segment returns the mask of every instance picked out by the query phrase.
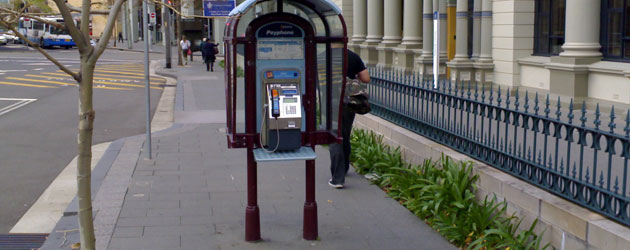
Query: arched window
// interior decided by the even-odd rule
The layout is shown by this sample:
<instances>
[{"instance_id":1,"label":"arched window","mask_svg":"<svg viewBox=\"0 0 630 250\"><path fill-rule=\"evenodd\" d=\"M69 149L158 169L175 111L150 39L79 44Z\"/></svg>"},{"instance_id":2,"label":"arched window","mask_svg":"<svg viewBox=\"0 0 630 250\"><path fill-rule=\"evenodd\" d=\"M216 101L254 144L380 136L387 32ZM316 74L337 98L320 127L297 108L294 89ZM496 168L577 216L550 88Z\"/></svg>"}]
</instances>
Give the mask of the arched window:
<instances>
[{"instance_id":1,"label":"arched window","mask_svg":"<svg viewBox=\"0 0 630 250\"><path fill-rule=\"evenodd\" d=\"M630 61L630 0L603 0L602 3L601 33L600 42L602 47L601 51L605 59L619 61Z\"/></svg>"},{"instance_id":2,"label":"arched window","mask_svg":"<svg viewBox=\"0 0 630 250\"><path fill-rule=\"evenodd\" d=\"M561 52L561 47L564 43L565 29L565 12L566 0L537 0L535 7L535 26L534 49L534 55L546 56L557 55Z\"/></svg>"}]
</instances>

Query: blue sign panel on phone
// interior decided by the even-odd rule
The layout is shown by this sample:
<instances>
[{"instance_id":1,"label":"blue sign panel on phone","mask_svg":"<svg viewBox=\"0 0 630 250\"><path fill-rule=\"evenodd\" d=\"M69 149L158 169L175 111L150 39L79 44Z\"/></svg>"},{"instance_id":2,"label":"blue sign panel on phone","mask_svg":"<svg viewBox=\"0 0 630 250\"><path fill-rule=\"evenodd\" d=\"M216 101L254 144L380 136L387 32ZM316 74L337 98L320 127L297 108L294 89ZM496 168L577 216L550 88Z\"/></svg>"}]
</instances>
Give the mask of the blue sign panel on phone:
<instances>
[{"instance_id":1,"label":"blue sign panel on phone","mask_svg":"<svg viewBox=\"0 0 630 250\"><path fill-rule=\"evenodd\" d=\"M267 74L267 78L270 79L296 79L299 77L299 73L296 71L272 71L271 74Z\"/></svg>"}]
</instances>

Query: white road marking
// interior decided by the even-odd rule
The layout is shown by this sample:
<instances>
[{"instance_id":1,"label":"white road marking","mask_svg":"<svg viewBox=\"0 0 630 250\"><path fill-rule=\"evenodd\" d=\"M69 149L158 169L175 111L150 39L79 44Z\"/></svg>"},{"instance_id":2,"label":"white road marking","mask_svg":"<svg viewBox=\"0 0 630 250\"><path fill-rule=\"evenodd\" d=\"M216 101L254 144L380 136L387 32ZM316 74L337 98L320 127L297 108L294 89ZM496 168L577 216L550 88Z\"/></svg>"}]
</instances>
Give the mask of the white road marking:
<instances>
[{"instance_id":1,"label":"white road marking","mask_svg":"<svg viewBox=\"0 0 630 250\"><path fill-rule=\"evenodd\" d=\"M49 66L54 64L52 63L29 63L25 64L22 65L26 66Z\"/></svg>"},{"instance_id":2,"label":"white road marking","mask_svg":"<svg viewBox=\"0 0 630 250\"><path fill-rule=\"evenodd\" d=\"M13 72L24 72L28 70L0 70L0 73Z\"/></svg>"},{"instance_id":3,"label":"white road marking","mask_svg":"<svg viewBox=\"0 0 630 250\"><path fill-rule=\"evenodd\" d=\"M38 71L45 69L43 68L37 68L33 70Z\"/></svg>"},{"instance_id":4,"label":"white road marking","mask_svg":"<svg viewBox=\"0 0 630 250\"><path fill-rule=\"evenodd\" d=\"M16 102L10 105L3 108L0 108L0 116L17 109L37 100L38 99L29 99L11 98L0 98L0 101L16 101Z\"/></svg>"}]
</instances>

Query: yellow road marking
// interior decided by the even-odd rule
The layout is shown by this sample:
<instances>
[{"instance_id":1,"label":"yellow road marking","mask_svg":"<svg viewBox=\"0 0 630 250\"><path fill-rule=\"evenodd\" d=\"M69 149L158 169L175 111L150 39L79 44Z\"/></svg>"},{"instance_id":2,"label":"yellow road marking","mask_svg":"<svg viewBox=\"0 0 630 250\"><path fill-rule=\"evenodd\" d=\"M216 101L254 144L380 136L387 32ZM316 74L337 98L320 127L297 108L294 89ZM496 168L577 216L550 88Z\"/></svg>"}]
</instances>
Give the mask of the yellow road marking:
<instances>
[{"instance_id":1,"label":"yellow road marking","mask_svg":"<svg viewBox=\"0 0 630 250\"><path fill-rule=\"evenodd\" d=\"M112 90L132 90L128 88L119 88L113 87L97 86L93 86L93 88L103 89Z\"/></svg>"},{"instance_id":2,"label":"yellow road marking","mask_svg":"<svg viewBox=\"0 0 630 250\"><path fill-rule=\"evenodd\" d=\"M122 72L107 70L105 70L95 69L95 73L96 72L113 73L116 74L131 75L142 76L145 74L141 73L138 73ZM79 70L77 69L71 69L74 70Z\"/></svg>"},{"instance_id":3,"label":"yellow road marking","mask_svg":"<svg viewBox=\"0 0 630 250\"><path fill-rule=\"evenodd\" d=\"M142 76L126 76L106 74L98 73L93 74L96 76L115 77L125 77L121 79L125 79L128 78L133 79L144 79L144 77ZM153 77L149 78L152 80L158 80L164 82L166 82L167 81L163 78ZM41 73L43 74L47 74L64 75L68 75L66 74L52 73L48 73ZM64 72L59 70L59 71L56 72Z\"/></svg>"},{"instance_id":4,"label":"yellow road marking","mask_svg":"<svg viewBox=\"0 0 630 250\"><path fill-rule=\"evenodd\" d=\"M118 81L123 80L127 81L131 81L144 84L144 81L135 80L131 80L122 78L114 78L96 77L92 77L96 80L101 80ZM62 76L69 77L67 74L63 73L50 73L44 72L46 73L41 73L47 75L53 75L51 76L39 76L31 75L29 76L42 77L47 77ZM157 83L153 81L154 80L159 80L157 79L153 79L151 83L149 84L154 85L160 85L165 82L159 83Z\"/></svg>"},{"instance_id":5,"label":"yellow road marking","mask_svg":"<svg viewBox=\"0 0 630 250\"><path fill-rule=\"evenodd\" d=\"M142 73L144 72L144 69L139 68L127 67L96 67L97 71L98 69L103 70L117 70L128 71Z\"/></svg>"},{"instance_id":6,"label":"yellow road marking","mask_svg":"<svg viewBox=\"0 0 630 250\"><path fill-rule=\"evenodd\" d=\"M12 77L8 77L5 79L13 80L28 81L32 82L45 83L55 84L62 85L78 85L75 83L68 83L55 81L45 80L34 79L22 78Z\"/></svg>"},{"instance_id":7,"label":"yellow road marking","mask_svg":"<svg viewBox=\"0 0 630 250\"><path fill-rule=\"evenodd\" d=\"M39 85L28 84L18 83L8 82L0 81L0 84L9 85L20 86L29 87L46 88L58 88L53 86Z\"/></svg>"},{"instance_id":8,"label":"yellow road marking","mask_svg":"<svg viewBox=\"0 0 630 250\"><path fill-rule=\"evenodd\" d=\"M112 85L119 86L134 87L141 88L145 87L144 85L136 84L115 83L114 82L94 81L93 80L93 84L99 84ZM56 78L53 76L44 76L27 74L27 75L24 76L31 77L46 78L50 79L51 78ZM72 81L74 79L66 78L68 79L63 78L63 79L58 77L57 79ZM163 88L157 87L149 87L152 89L161 89Z\"/></svg>"}]
</instances>

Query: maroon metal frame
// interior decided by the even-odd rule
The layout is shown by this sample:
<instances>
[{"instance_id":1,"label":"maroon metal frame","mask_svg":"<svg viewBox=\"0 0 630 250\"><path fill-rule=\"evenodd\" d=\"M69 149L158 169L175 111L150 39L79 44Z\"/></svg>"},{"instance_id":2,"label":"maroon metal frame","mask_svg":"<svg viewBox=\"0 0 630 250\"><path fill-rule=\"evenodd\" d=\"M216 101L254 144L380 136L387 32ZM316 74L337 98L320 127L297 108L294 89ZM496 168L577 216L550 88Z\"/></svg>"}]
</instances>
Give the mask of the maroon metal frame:
<instances>
[{"instance_id":1,"label":"maroon metal frame","mask_svg":"<svg viewBox=\"0 0 630 250\"><path fill-rule=\"evenodd\" d=\"M279 12L267 14L257 18L250 22L247 27L245 37L238 37L237 31L240 16L235 16L228 19L224 33L225 49L226 106L227 138L229 148L247 148L247 196L245 241L257 241L261 240L260 229L260 214L257 202L257 164L254 159L253 150L262 146L258 143L259 135L256 130L256 101L245 102L245 133L236 132L237 92L237 65L236 60L238 44L244 44L245 54L245 89L251 91L245 91L245 100L256 100L256 49L257 41L255 33L263 25L273 22L287 22L295 24L305 31L305 93L302 98L306 116L305 132L302 133L302 145L312 147L313 151L316 145L333 143L341 141L341 123L342 105L339 103L338 124L336 135L327 130L322 132L316 130L316 72L316 43L326 43L327 96L326 101L328 114L332 115L331 109L332 67L331 43L343 43L344 48L342 73L345 76L347 71L347 31L343 17L339 15L343 28L343 37L329 37L330 33L328 24L326 19L322 14L315 11L320 17L324 23L326 31L326 37L317 37L310 23L301 17L293 14ZM316 240L318 236L317 213L317 205L315 199L315 160L308 160L305 164L305 190L303 238L307 240ZM345 90L345 77L343 79L341 93L342 97ZM314 10L313 6L306 6ZM282 4L281 0L277 3Z\"/></svg>"}]
</instances>

